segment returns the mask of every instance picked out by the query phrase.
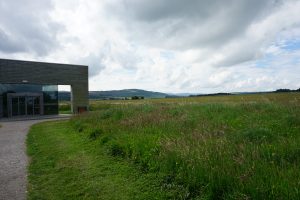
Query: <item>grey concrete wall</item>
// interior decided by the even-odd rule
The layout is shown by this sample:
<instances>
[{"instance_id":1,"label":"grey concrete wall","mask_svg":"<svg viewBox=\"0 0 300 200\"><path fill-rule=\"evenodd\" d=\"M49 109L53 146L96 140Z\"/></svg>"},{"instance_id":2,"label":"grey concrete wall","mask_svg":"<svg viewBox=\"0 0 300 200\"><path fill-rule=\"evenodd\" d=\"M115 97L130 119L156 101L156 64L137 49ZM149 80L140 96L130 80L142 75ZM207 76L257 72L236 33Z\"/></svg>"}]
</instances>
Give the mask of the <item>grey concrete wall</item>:
<instances>
[{"instance_id":1,"label":"grey concrete wall","mask_svg":"<svg viewBox=\"0 0 300 200\"><path fill-rule=\"evenodd\" d=\"M2 59L0 59L0 83L19 83L59 85L71 85L72 95L72 109L74 113L77 113L79 107L88 107L88 66L63 64L37 62L25 61Z\"/></svg>"}]
</instances>

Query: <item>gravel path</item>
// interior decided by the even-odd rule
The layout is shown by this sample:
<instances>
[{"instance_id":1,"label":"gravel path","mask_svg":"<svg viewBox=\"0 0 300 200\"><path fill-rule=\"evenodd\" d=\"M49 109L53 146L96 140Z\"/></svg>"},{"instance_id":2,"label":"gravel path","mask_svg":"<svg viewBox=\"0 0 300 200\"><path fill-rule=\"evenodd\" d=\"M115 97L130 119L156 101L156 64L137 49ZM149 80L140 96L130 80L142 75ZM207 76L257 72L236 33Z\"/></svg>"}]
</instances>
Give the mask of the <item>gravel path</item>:
<instances>
[{"instance_id":1,"label":"gravel path","mask_svg":"<svg viewBox=\"0 0 300 200\"><path fill-rule=\"evenodd\" d=\"M19 200L26 199L27 172L26 169L28 163L28 159L26 153L26 146L25 142L26 140L26 136L29 130L30 126L36 123L53 120L58 120L56 119L47 119L45 120L32 120L22 121L4 122L0 122L1 125L0 130L0 200Z\"/></svg>"}]
</instances>

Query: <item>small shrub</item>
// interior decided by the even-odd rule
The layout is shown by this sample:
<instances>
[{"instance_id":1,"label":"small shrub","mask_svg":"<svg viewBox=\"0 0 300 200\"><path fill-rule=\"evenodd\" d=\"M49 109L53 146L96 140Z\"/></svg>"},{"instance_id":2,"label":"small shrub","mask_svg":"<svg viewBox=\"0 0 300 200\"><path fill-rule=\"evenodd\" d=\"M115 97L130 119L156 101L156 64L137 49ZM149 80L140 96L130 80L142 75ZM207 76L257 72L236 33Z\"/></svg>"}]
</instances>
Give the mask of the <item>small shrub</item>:
<instances>
[{"instance_id":1,"label":"small shrub","mask_svg":"<svg viewBox=\"0 0 300 200\"><path fill-rule=\"evenodd\" d=\"M95 140L100 136L103 134L103 130L99 128L95 128L97 129L92 130L89 135L89 139L91 140Z\"/></svg>"},{"instance_id":2,"label":"small shrub","mask_svg":"<svg viewBox=\"0 0 300 200\"><path fill-rule=\"evenodd\" d=\"M104 135L101 139L101 144L105 144L109 142L111 140L112 140L113 137L109 135L105 136Z\"/></svg>"},{"instance_id":3,"label":"small shrub","mask_svg":"<svg viewBox=\"0 0 300 200\"><path fill-rule=\"evenodd\" d=\"M120 143L112 142L109 148L110 152L112 156L120 156L124 157L124 151L125 153L124 148L124 147L119 144Z\"/></svg>"}]
</instances>

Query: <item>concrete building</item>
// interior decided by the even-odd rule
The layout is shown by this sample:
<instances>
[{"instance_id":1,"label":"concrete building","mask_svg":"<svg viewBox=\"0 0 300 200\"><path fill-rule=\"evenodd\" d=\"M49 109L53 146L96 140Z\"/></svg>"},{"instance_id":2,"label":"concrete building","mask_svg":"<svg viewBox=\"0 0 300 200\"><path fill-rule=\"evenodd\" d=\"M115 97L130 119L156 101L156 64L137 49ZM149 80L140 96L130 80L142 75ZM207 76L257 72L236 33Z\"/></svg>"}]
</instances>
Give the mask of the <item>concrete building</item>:
<instances>
[{"instance_id":1,"label":"concrete building","mask_svg":"<svg viewBox=\"0 0 300 200\"><path fill-rule=\"evenodd\" d=\"M86 111L88 110L88 66L51 63L24 61L4 59L0 59L0 117L28 116L35 115L45 115L58 114L58 85L71 85L71 102L72 104L71 109L74 114Z\"/></svg>"}]
</instances>

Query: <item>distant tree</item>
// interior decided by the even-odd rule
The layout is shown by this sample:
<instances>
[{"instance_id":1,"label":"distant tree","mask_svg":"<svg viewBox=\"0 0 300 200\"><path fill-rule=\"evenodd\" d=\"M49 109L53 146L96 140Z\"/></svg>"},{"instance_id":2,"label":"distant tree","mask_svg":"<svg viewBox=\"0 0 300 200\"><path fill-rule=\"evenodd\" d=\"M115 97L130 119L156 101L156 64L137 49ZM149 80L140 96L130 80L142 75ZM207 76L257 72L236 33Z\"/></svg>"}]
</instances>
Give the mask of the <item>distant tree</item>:
<instances>
[{"instance_id":1,"label":"distant tree","mask_svg":"<svg viewBox=\"0 0 300 200\"><path fill-rule=\"evenodd\" d=\"M137 96L132 96L131 99L134 100L138 100L140 98Z\"/></svg>"},{"instance_id":2,"label":"distant tree","mask_svg":"<svg viewBox=\"0 0 300 200\"><path fill-rule=\"evenodd\" d=\"M289 89L278 89L274 92L291 92L291 90Z\"/></svg>"},{"instance_id":3,"label":"distant tree","mask_svg":"<svg viewBox=\"0 0 300 200\"><path fill-rule=\"evenodd\" d=\"M131 99L134 100L144 99L144 97L142 96L132 96Z\"/></svg>"}]
</instances>

